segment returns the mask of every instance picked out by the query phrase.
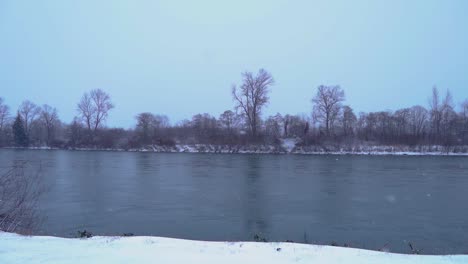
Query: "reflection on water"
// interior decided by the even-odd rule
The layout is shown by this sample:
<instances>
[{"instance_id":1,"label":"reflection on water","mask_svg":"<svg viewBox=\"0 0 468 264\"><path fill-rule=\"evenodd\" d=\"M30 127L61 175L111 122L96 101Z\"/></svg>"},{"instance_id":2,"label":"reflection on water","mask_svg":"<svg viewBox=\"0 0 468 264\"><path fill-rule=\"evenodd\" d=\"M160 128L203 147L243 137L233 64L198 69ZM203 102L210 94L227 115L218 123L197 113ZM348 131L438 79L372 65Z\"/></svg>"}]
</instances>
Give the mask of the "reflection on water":
<instances>
[{"instance_id":1,"label":"reflection on water","mask_svg":"<svg viewBox=\"0 0 468 264\"><path fill-rule=\"evenodd\" d=\"M41 164L45 183L50 188L40 202L40 214L46 218L39 233L74 237L77 230L87 229L96 234L114 234L133 233L139 235L153 235L206 240L252 240L255 233L275 241L293 240L301 243L306 238L310 243L329 244L333 242L377 250L387 244L394 252L409 252L406 244L410 241L425 253L466 253L468 240L468 157L318 156L276 155L157 154L151 153L46 151L0 150L0 167L10 166L17 160L30 160L34 166Z\"/></svg>"},{"instance_id":2,"label":"reflection on water","mask_svg":"<svg viewBox=\"0 0 468 264\"><path fill-rule=\"evenodd\" d=\"M245 198L243 205L244 209L243 212L243 216L245 219L245 226L249 234L268 234L268 216L263 208L268 207L268 200L266 199L264 189L269 187L262 182L262 159L258 156L249 156L245 163L243 176L245 184L243 189Z\"/></svg>"}]
</instances>

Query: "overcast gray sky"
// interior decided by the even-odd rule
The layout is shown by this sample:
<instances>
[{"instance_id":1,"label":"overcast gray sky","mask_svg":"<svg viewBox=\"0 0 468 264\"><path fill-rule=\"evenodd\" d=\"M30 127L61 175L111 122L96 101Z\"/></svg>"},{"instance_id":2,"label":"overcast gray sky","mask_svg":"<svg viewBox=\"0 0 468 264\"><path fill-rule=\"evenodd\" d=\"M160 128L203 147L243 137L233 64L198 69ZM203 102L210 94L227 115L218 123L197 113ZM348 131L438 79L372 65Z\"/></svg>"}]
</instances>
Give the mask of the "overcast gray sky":
<instances>
[{"instance_id":1,"label":"overcast gray sky","mask_svg":"<svg viewBox=\"0 0 468 264\"><path fill-rule=\"evenodd\" d=\"M60 1L37 1L1 0L0 5L0 95L15 110L22 100L29 99L38 104L46 103L58 108L61 119L69 123L76 114L76 104L86 90L101 88L110 94L116 107L110 114L108 126L133 126L135 114L145 111L168 115L172 122L203 112L217 115L233 106L230 91L231 83L239 83L242 70L257 71L261 66L273 74L277 84L272 88L271 101L264 114L283 113L309 113L311 108L310 100L319 84L341 85L346 92L347 102L357 111L391 110L416 104L426 105L432 85L452 91L457 103L468 97L468 1L412 0L388 1L380 0L358 1L303 1L247 0L225 1L208 0L188 1L173 0L161 1Z\"/></svg>"}]
</instances>

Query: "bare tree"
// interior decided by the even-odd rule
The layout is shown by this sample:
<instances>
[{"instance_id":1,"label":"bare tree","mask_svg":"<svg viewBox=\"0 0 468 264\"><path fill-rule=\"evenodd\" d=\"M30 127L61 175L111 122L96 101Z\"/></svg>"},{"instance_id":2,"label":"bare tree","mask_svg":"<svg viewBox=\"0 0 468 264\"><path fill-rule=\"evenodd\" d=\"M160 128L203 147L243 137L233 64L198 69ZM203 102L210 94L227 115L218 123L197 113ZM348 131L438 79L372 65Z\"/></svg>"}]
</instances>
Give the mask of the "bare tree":
<instances>
[{"instance_id":1,"label":"bare tree","mask_svg":"<svg viewBox=\"0 0 468 264\"><path fill-rule=\"evenodd\" d=\"M154 121L154 126L156 130L156 132L158 132L162 129L166 128L170 125L169 122L169 118L165 115L161 115L155 114L157 115L153 115Z\"/></svg>"},{"instance_id":2,"label":"bare tree","mask_svg":"<svg viewBox=\"0 0 468 264\"><path fill-rule=\"evenodd\" d=\"M40 169L37 174L29 174L25 172L27 162L23 161L16 161L10 169L0 171L0 231L23 233L30 233L34 230L38 223L38 218L35 211L38 199L41 194L44 190L41 185Z\"/></svg>"},{"instance_id":3,"label":"bare tree","mask_svg":"<svg viewBox=\"0 0 468 264\"><path fill-rule=\"evenodd\" d=\"M6 127L8 126L10 119L10 113L9 108L8 106L4 104L4 99L0 97L0 146L2 146L6 143L7 133L8 135Z\"/></svg>"},{"instance_id":4,"label":"bare tree","mask_svg":"<svg viewBox=\"0 0 468 264\"><path fill-rule=\"evenodd\" d=\"M333 128L334 123L339 115L341 108L341 102L345 100L345 95L343 91L340 86L326 86L322 85L318 87L317 93L312 100L313 104L314 104L313 108L314 114L317 120L322 122L325 126L327 136L330 136Z\"/></svg>"},{"instance_id":5,"label":"bare tree","mask_svg":"<svg viewBox=\"0 0 468 264\"><path fill-rule=\"evenodd\" d=\"M233 98L236 103L236 109L240 109L244 114L247 120L251 136L256 139L257 135L257 131L259 124L260 116L262 108L268 103L269 99L268 95L270 86L274 85L274 80L271 74L261 68L255 76L252 72L245 72L241 75L243 80L240 88L233 84L232 93Z\"/></svg>"},{"instance_id":6,"label":"bare tree","mask_svg":"<svg viewBox=\"0 0 468 264\"><path fill-rule=\"evenodd\" d=\"M279 113L274 116L272 116L268 117L264 123L265 129L265 133L269 139L272 139L273 141L277 141L281 136L283 118Z\"/></svg>"},{"instance_id":7,"label":"bare tree","mask_svg":"<svg viewBox=\"0 0 468 264\"><path fill-rule=\"evenodd\" d=\"M95 132L106 119L107 119L109 111L114 108L114 106L111 101L109 95L102 90L101 89L91 90L90 95L92 100L95 108L94 126L94 130Z\"/></svg>"},{"instance_id":8,"label":"bare tree","mask_svg":"<svg viewBox=\"0 0 468 264\"><path fill-rule=\"evenodd\" d=\"M400 138L401 139L406 137L409 133L409 123L410 109L408 108L404 108L396 111L393 115L393 120L395 127L395 133L394 137Z\"/></svg>"},{"instance_id":9,"label":"bare tree","mask_svg":"<svg viewBox=\"0 0 468 264\"><path fill-rule=\"evenodd\" d=\"M78 111L80 116L84 122L89 132L95 132L103 123L107 119L109 111L114 108L109 95L100 89L95 89L89 92L91 93L86 93L82 96L81 100L78 104Z\"/></svg>"},{"instance_id":10,"label":"bare tree","mask_svg":"<svg viewBox=\"0 0 468 264\"><path fill-rule=\"evenodd\" d=\"M429 100L430 117L431 123L431 127L436 138L440 138L441 115L441 110L439 94L438 88L434 86L432 90L432 96Z\"/></svg>"},{"instance_id":11,"label":"bare tree","mask_svg":"<svg viewBox=\"0 0 468 264\"><path fill-rule=\"evenodd\" d=\"M54 130L59 121L58 114L56 108L52 108L52 107L46 104L42 107L40 118L40 119L46 131L46 142L49 147L52 139L54 135Z\"/></svg>"},{"instance_id":12,"label":"bare tree","mask_svg":"<svg viewBox=\"0 0 468 264\"><path fill-rule=\"evenodd\" d=\"M219 119L220 127L225 130L228 136L232 136L234 133L235 128L238 126L239 121L239 117L234 112L230 110L226 110L220 115Z\"/></svg>"},{"instance_id":13,"label":"bare tree","mask_svg":"<svg viewBox=\"0 0 468 264\"><path fill-rule=\"evenodd\" d=\"M453 106L452 97L450 91L448 91L443 101L441 102L438 89L434 85L432 92L432 96L429 101L430 113L431 126L436 140L440 140L442 135L443 126L447 126L450 121L449 119L452 114L453 110Z\"/></svg>"},{"instance_id":14,"label":"bare tree","mask_svg":"<svg viewBox=\"0 0 468 264\"><path fill-rule=\"evenodd\" d=\"M462 112L462 117L466 120L468 120L468 99L464 99L466 100L461 104Z\"/></svg>"},{"instance_id":15,"label":"bare tree","mask_svg":"<svg viewBox=\"0 0 468 264\"><path fill-rule=\"evenodd\" d=\"M4 104L4 99L0 97L0 133L2 133L2 132L9 120L10 116L9 108L8 106Z\"/></svg>"},{"instance_id":16,"label":"bare tree","mask_svg":"<svg viewBox=\"0 0 468 264\"><path fill-rule=\"evenodd\" d=\"M144 112L146 113L141 113L136 117L137 121L137 124L136 129L139 139L142 144L147 145L152 143L152 137L154 133L154 128L155 118L153 114L148 112Z\"/></svg>"},{"instance_id":17,"label":"bare tree","mask_svg":"<svg viewBox=\"0 0 468 264\"><path fill-rule=\"evenodd\" d=\"M216 118L207 113L202 114L197 114L193 116L190 122L190 126L198 140L204 143L213 142L217 141L218 130L219 132L218 126L218 122Z\"/></svg>"},{"instance_id":18,"label":"bare tree","mask_svg":"<svg viewBox=\"0 0 468 264\"><path fill-rule=\"evenodd\" d=\"M396 132L394 128L394 119L391 111L382 111L375 113L376 115L376 130L375 132L378 137L382 142L387 143L392 143L393 138L396 134Z\"/></svg>"},{"instance_id":19,"label":"bare tree","mask_svg":"<svg viewBox=\"0 0 468 264\"><path fill-rule=\"evenodd\" d=\"M73 147L77 147L82 145L84 140L85 140L85 135L86 129L82 124L81 119L80 121L78 117L75 117L72 122L68 127L67 129L68 145Z\"/></svg>"},{"instance_id":20,"label":"bare tree","mask_svg":"<svg viewBox=\"0 0 468 264\"><path fill-rule=\"evenodd\" d=\"M277 117L279 114L280 119L278 120L281 120L283 124L283 134L286 139L289 135L289 127L291 120L291 116L288 114L286 114L282 119L281 116L278 112Z\"/></svg>"},{"instance_id":21,"label":"bare tree","mask_svg":"<svg viewBox=\"0 0 468 264\"><path fill-rule=\"evenodd\" d=\"M357 120L357 118L353 111L353 109L349 106L343 106L343 110L342 121L343 132L345 136L352 135L354 134L354 131Z\"/></svg>"},{"instance_id":22,"label":"bare tree","mask_svg":"<svg viewBox=\"0 0 468 264\"><path fill-rule=\"evenodd\" d=\"M448 144L453 144L454 138L456 133L457 121L457 115L454 109L454 105L452 95L448 89L441 106L441 134L443 138L443 144L447 145Z\"/></svg>"},{"instance_id":23,"label":"bare tree","mask_svg":"<svg viewBox=\"0 0 468 264\"><path fill-rule=\"evenodd\" d=\"M359 132L358 134L360 138L366 141L369 141L374 139L374 133L376 126L376 115L373 113L368 113L360 112L357 124L357 127Z\"/></svg>"},{"instance_id":24,"label":"bare tree","mask_svg":"<svg viewBox=\"0 0 468 264\"><path fill-rule=\"evenodd\" d=\"M420 106L414 106L410 108L409 119L411 133L417 138L421 136L425 128L427 121L428 116L428 112L424 107Z\"/></svg>"},{"instance_id":25,"label":"bare tree","mask_svg":"<svg viewBox=\"0 0 468 264\"><path fill-rule=\"evenodd\" d=\"M467 143L468 135L468 99L466 99L461 105L462 110L461 113L462 118L463 122L463 130L462 134L463 136L463 140L465 143L465 144Z\"/></svg>"},{"instance_id":26,"label":"bare tree","mask_svg":"<svg viewBox=\"0 0 468 264\"><path fill-rule=\"evenodd\" d=\"M78 110L80 118L83 120L88 130L89 131L93 130L92 129L93 118L96 110L92 102L92 100L89 94L85 93L82 97L78 105Z\"/></svg>"},{"instance_id":27,"label":"bare tree","mask_svg":"<svg viewBox=\"0 0 468 264\"><path fill-rule=\"evenodd\" d=\"M37 105L32 102L28 100L25 101L24 100L20 106L19 111L19 112L24 122L24 127L27 135L29 136L29 134L31 130L31 125L38 117L41 111L41 110Z\"/></svg>"},{"instance_id":28,"label":"bare tree","mask_svg":"<svg viewBox=\"0 0 468 264\"><path fill-rule=\"evenodd\" d=\"M286 128L286 127L284 123L287 120L287 137L301 137L303 138L307 133L309 128L308 127L308 122L306 118L307 117L296 115L286 115L284 119L283 124L283 128Z\"/></svg>"}]
</instances>

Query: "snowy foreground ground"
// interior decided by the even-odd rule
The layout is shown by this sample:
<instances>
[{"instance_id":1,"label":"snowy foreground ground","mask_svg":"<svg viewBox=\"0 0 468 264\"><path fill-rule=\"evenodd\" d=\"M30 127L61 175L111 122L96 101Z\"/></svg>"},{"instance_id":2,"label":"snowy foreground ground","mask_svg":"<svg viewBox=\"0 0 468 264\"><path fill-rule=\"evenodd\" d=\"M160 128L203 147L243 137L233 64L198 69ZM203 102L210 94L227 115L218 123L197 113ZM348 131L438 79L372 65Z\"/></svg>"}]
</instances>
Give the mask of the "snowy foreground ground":
<instances>
[{"instance_id":1,"label":"snowy foreground ground","mask_svg":"<svg viewBox=\"0 0 468 264\"><path fill-rule=\"evenodd\" d=\"M88 239L69 239L53 237L29 237L8 233L0 233L0 264L57 263L97 263L101 264L134 263L201 263L205 264L214 263L266 263L270 264L281 263L355 263L359 264L398 263L423 263L427 264L444 263L468 263L468 255L440 256L405 255L356 249L288 243L222 242L204 242L155 237L95 237Z\"/></svg>"}]
</instances>

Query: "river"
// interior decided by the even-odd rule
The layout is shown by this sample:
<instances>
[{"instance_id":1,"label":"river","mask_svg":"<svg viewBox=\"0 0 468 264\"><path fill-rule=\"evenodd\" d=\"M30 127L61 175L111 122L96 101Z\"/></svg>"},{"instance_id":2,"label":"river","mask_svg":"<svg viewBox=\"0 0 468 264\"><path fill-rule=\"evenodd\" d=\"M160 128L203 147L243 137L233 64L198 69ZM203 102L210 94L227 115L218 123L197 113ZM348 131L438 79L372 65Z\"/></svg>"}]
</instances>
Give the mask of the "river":
<instances>
[{"instance_id":1,"label":"river","mask_svg":"<svg viewBox=\"0 0 468 264\"><path fill-rule=\"evenodd\" d=\"M386 247L393 252L409 252L409 242L426 254L468 253L468 157L420 156L292 155L203 154L44 150L16 150L2 149L0 153L0 167L8 167L16 160L29 160L29 171L41 170L43 184L47 187L39 202L39 215L42 219L38 234L72 237L80 230L87 230L95 234L116 235L126 233L204 240L220 240L225 241L252 240L256 234L271 241L291 241L321 244L347 244L352 247L375 249Z\"/></svg>"}]
</instances>

